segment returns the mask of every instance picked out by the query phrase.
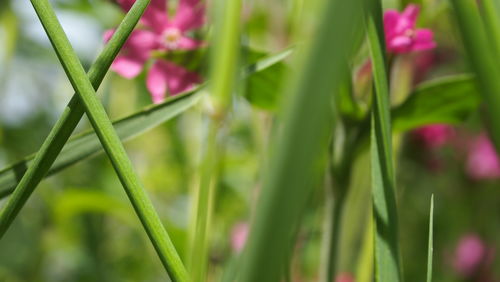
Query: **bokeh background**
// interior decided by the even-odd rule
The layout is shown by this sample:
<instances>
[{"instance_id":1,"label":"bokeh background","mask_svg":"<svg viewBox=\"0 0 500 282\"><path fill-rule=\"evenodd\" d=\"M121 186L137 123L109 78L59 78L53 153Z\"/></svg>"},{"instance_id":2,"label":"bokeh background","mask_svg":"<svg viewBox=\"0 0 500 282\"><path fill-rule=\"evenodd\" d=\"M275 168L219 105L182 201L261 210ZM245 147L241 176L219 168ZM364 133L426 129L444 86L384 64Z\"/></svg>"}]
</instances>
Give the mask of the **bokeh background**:
<instances>
[{"instance_id":1,"label":"bokeh background","mask_svg":"<svg viewBox=\"0 0 500 282\"><path fill-rule=\"evenodd\" d=\"M0 243L0 281L164 281L168 279L123 190L107 158L101 154L70 167L43 181ZM500 281L500 275L497 251L500 232L500 173L478 178L471 170L470 160L475 143L484 131L481 121L481 106L468 113L462 124L396 135L398 198L404 275L407 281L423 281L425 277L430 197L435 196L434 281ZM0 167L4 167L37 150L69 100L73 91L28 0L0 0ZM254 101L240 97L233 104L230 120L225 129L226 139L225 153L218 168L221 180L218 187L214 224L211 234L211 279L218 280L223 270L236 257L257 196L274 118L274 111L265 100ZM185 255L188 241L190 190L193 185L205 126L200 117L203 110L200 105L126 143L127 150L180 254ZM412 1L422 6L418 24L433 29L438 48L421 53L396 56L392 58L393 93L404 93L424 81L448 75L468 72L449 1L441 0ZM245 1L243 42L253 48L270 53L307 41L310 26L314 25L316 6L322 1L278 0ZM88 67L103 48L103 32L118 25L124 14L113 1L95 0L53 0L56 11L83 64ZM365 237L370 207L369 157L366 151L355 162L342 231L341 272L361 273L359 266L370 251L370 245ZM320 262L324 201L324 189L318 187L304 217L294 249L291 281L316 281ZM110 118L115 119L126 116L152 103L142 75L130 81L110 72L99 91ZM273 96L287 81L269 81L260 92ZM411 1L384 1L384 7L402 9ZM462 269L459 259L471 261L473 275ZM360 70L367 59L362 51L354 70ZM78 133L91 127L85 117L77 128ZM360 102L366 90L360 82Z\"/></svg>"}]
</instances>

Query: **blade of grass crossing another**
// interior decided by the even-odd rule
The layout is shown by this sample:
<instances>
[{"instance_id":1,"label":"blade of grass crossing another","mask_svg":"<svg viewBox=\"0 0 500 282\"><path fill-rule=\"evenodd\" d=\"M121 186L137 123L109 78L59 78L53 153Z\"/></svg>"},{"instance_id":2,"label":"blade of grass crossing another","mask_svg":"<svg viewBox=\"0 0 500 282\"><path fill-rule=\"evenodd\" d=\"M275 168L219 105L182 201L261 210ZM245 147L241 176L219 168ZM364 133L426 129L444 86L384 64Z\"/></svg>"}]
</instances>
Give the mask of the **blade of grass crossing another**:
<instances>
[{"instance_id":1,"label":"blade of grass crossing another","mask_svg":"<svg viewBox=\"0 0 500 282\"><path fill-rule=\"evenodd\" d=\"M434 194L433 196L432 194L430 203L429 224L428 247L427 266L427 282L432 282L433 264L433 231L434 225L433 227L434 207Z\"/></svg>"},{"instance_id":2,"label":"blade of grass crossing another","mask_svg":"<svg viewBox=\"0 0 500 282\"><path fill-rule=\"evenodd\" d=\"M198 88L168 99L163 103L145 107L141 110L115 122L113 124L120 138L125 141L135 137L157 126L183 112L195 105L207 92L205 84ZM61 152L45 176L46 177L87 158L102 152L102 148L97 137L93 131L87 131L71 138L66 144ZM35 156L27 156L23 160L10 165L0 170L0 198L6 197L12 193L14 189L23 189L16 186L23 177L28 167L36 166ZM247 78L253 75L266 70L287 58L292 52L289 48L262 59L255 63L243 68L242 77ZM47 154L43 154L43 160Z\"/></svg>"},{"instance_id":3,"label":"blade of grass crossing another","mask_svg":"<svg viewBox=\"0 0 500 282\"><path fill-rule=\"evenodd\" d=\"M312 37L312 44L305 54L305 62L291 86L287 97L284 101L280 127L273 142L274 149L270 159L256 208L255 218L251 225L249 237L241 258L238 274L236 281L251 282L280 281L287 264L287 256L295 241L295 235L304 209L314 187L320 184L325 169L328 146L334 126L334 116L333 93L338 90L343 76L347 71L345 64L346 57L354 46L353 40L343 40L349 38L356 23L361 20L362 0L334 0L325 2L325 9L322 10L316 35Z\"/></svg>"},{"instance_id":4,"label":"blade of grass crossing another","mask_svg":"<svg viewBox=\"0 0 500 282\"><path fill-rule=\"evenodd\" d=\"M15 179L18 175L22 176L13 194L0 215L0 238L2 238L8 228L38 184L44 178L82 117L84 113L84 109L77 95L75 94L52 129L28 168L25 165L13 167ZM149 3L149 0L137 0L130 10L100 55L90 69L88 74L94 88L98 88L111 64L139 20ZM4 188L4 182L10 179L4 177L5 169L0 174L0 194L3 196L8 194L12 187ZM7 186L11 182L7 182Z\"/></svg>"},{"instance_id":5,"label":"blade of grass crossing another","mask_svg":"<svg viewBox=\"0 0 500 282\"><path fill-rule=\"evenodd\" d=\"M172 281L188 281L188 276L180 258L150 200L147 195L117 134L102 105L96 96L93 87L63 30L48 0L30 0L71 83L84 105L86 113L102 144L137 214Z\"/></svg>"},{"instance_id":6,"label":"blade of grass crossing another","mask_svg":"<svg viewBox=\"0 0 500 282\"><path fill-rule=\"evenodd\" d=\"M467 0L453 0L452 2L457 18L457 22L462 36L462 40L471 66L475 72L479 88L485 103L487 118L486 122L488 126L489 132L498 154L500 150L500 67L494 58L498 58L497 54L494 52L495 48L487 37L486 30L481 19L476 2Z\"/></svg>"},{"instance_id":7,"label":"blade of grass crossing another","mask_svg":"<svg viewBox=\"0 0 500 282\"><path fill-rule=\"evenodd\" d=\"M401 281L398 239L398 226L395 193L395 182L391 141L392 137L387 66L385 56L385 45L383 40L382 15L381 3L376 0L368 14L367 29L374 79L375 96L371 127L371 151L373 204L375 221L375 279L379 282L389 281L394 282Z\"/></svg>"}]
</instances>

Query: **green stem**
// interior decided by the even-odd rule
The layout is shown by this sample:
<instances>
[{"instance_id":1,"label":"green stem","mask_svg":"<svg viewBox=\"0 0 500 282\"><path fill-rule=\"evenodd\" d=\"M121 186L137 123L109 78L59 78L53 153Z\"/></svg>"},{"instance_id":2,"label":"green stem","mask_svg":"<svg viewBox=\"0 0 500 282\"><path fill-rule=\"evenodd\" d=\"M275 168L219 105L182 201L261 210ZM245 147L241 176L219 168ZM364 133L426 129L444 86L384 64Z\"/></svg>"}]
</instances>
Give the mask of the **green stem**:
<instances>
[{"instance_id":1,"label":"green stem","mask_svg":"<svg viewBox=\"0 0 500 282\"><path fill-rule=\"evenodd\" d=\"M84 114L84 107L75 93L71 100L56 123L46 139L27 170L18 184L0 216L0 239L4 235L8 228L38 184L47 173L69 138L71 134ZM124 19L108 43L103 51L89 70L89 78L92 82L95 89L98 88L105 76L107 71L118 53L139 20L150 1L151 0L139 0L134 5ZM4 193L2 190L2 197Z\"/></svg>"},{"instance_id":2,"label":"green stem","mask_svg":"<svg viewBox=\"0 0 500 282\"><path fill-rule=\"evenodd\" d=\"M164 266L173 281L188 281L188 277L181 260L150 200L147 195L117 134L102 105L96 96L95 91L62 28L48 0L30 0L45 30L73 87L78 94L84 105L86 113L102 144L137 214L156 250Z\"/></svg>"},{"instance_id":3,"label":"green stem","mask_svg":"<svg viewBox=\"0 0 500 282\"><path fill-rule=\"evenodd\" d=\"M212 51L212 67L211 71L212 83L210 87L211 93L211 101L213 105L213 111L210 115L207 135L204 141L206 145L202 155L200 176L198 189L195 193L194 210L195 219L194 228L194 234L191 234L190 270L194 282L205 281L208 267L210 225L216 192L217 172L216 168L219 162L221 146L218 141L218 133L223 126L232 99L231 95L236 85L237 77L237 65L239 54L242 0L234 0L230 1L216 0L214 6L215 32L214 45Z\"/></svg>"}]
</instances>

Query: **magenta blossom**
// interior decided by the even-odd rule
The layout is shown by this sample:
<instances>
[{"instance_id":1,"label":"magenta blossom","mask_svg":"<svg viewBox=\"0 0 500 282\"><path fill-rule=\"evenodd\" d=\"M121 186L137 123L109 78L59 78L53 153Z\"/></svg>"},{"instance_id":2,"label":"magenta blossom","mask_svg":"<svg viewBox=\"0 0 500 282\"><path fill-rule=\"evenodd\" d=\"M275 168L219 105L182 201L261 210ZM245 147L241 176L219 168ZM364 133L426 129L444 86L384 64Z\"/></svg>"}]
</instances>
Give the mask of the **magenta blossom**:
<instances>
[{"instance_id":1,"label":"magenta blossom","mask_svg":"<svg viewBox=\"0 0 500 282\"><path fill-rule=\"evenodd\" d=\"M355 282L355 280L353 276L349 273L341 273L337 275L335 279L335 282Z\"/></svg>"},{"instance_id":2,"label":"magenta blossom","mask_svg":"<svg viewBox=\"0 0 500 282\"><path fill-rule=\"evenodd\" d=\"M455 136L455 132L454 128L448 125L444 124L434 124L422 127L421 127L413 131L413 132L417 139L423 143L427 147L432 148L436 148L440 147L444 145L451 139Z\"/></svg>"},{"instance_id":3,"label":"magenta blossom","mask_svg":"<svg viewBox=\"0 0 500 282\"><path fill-rule=\"evenodd\" d=\"M485 134L482 134L474 140L469 148L469 152L467 157L466 170L469 176L474 179L478 180L483 179L493 179L500 178L500 163L493 145L489 139Z\"/></svg>"},{"instance_id":4,"label":"magenta blossom","mask_svg":"<svg viewBox=\"0 0 500 282\"><path fill-rule=\"evenodd\" d=\"M231 246L234 252L239 253L241 252L246 242L249 230L249 226L247 222L242 222L237 224L232 228L231 235Z\"/></svg>"},{"instance_id":5,"label":"magenta blossom","mask_svg":"<svg viewBox=\"0 0 500 282\"><path fill-rule=\"evenodd\" d=\"M462 237L458 243L454 253L454 257L453 266L456 272L465 278L474 276L478 274L483 270L482 268L491 262L493 255L491 251L481 239L480 237L475 234L470 234Z\"/></svg>"},{"instance_id":6,"label":"magenta blossom","mask_svg":"<svg viewBox=\"0 0 500 282\"><path fill-rule=\"evenodd\" d=\"M175 50L193 50L201 47L204 43L187 36L187 32L200 28L204 23L205 8L201 0L179 0L176 15L170 19L168 15L166 0L152 0L140 21L144 27L133 31L121 52L111 66L112 70L126 78L134 78L140 73L149 59L155 59L152 66L148 71L146 84L154 102L159 104L165 97L167 91L173 95L188 90L201 81L201 77L195 73L173 63L161 58L162 55ZM126 12L130 9L135 0L116 0ZM108 30L105 35L105 41L109 39L115 30Z\"/></svg>"},{"instance_id":7,"label":"magenta blossom","mask_svg":"<svg viewBox=\"0 0 500 282\"><path fill-rule=\"evenodd\" d=\"M436 47L433 37L433 32L429 29L416 29L416 23L419 12L419 6L411 4L407 6L405 10L401 13L395 10L389 10L384 13L384 27L387 49L389 53L408 53L414 51L420 51L432 49Z\"/></svg>"}]
</instances>

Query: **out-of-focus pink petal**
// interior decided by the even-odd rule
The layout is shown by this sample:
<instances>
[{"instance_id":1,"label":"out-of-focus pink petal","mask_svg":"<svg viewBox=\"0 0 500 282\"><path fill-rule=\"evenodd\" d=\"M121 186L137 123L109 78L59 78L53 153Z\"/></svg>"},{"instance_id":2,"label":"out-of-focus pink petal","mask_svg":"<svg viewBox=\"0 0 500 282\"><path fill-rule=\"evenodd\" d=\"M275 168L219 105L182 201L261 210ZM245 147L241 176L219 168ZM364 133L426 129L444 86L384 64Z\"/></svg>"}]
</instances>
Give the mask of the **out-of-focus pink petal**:
<instances>
[{"instance_id":1,"label":"out-of-focus pink petal","mask_svg":"<svg viewBox=\"0 0 500 282\"><path fill-rule=\"evenodd\" d=\"M169 74L167 77L167 86L169 91L171 95L175 95L189 90L202 81L201 77L197 73L191 72L184 68L175 64L166 61L166 68Z\"/></svg>"},{"instance_id":2,"label":"out-of-focus pink petal","mask_svg":"<svg viewBox=\"0 0 500 282\"><path fill-rule=\"evenodd\" d=\"M355 280L352 274L348 273L341 273L337 275L335 279L335 282L355 282Z\"/></svg>"},{"instance_id":3,"label":"out-of-focus pink petal","mask_svg":"<svg viewBox=\"0 0 500 282\"><path fill-rule=\"evenodd\" d=\"M231 247L235 253L239 253L242 251L247 239L248 234L249 230L249 226L247 222L242 222L237 224L232 228L231 235Z\"/></svg>"},{"instance_id":4,"label":"out-of-focus pink petal","mask_svg":"<svg viewBox=\"0 0 500 282\"><path fill-rule=\"evenodd\" d=\"M154 63L147 76L147 87L152 96L153 102L160 103L165 98L167 90L172 96L186 91L192 88L196 84L201 83L201 77L197 74L193 72L190 72L186 69L171 62L159 60Z\"/></svg>"},{"instance_id":5,"label":"out-of-focus pink petal","mask_svg":"<svg viewBox=\"0 0 500 282\"><path fill-rule=\"evenodd\" d=\"M461 238L457 245L455 252L453 264L455 271L465 278L473 276L479 269L482 263L484 263L487 256L487 249L484 243L478 236L474 234L470 234L465 236Z\"/></svg>"},{"instance_id":6,"label":"out-of-focus pink petal","mask_svg":"<svg viewBox=\"0 0 500 282\"><path fill-rule=\"evenodd\" d=\"M148 59L151 51L152 50L158 47L157 36L153 32L145 30L134 30L131 34L128 39L125 43L123 47L122 52L132 57L134 56L139 58L144 61ZM108 41L111 37L114 34L115 30L109 30L105 32L104 37L105 41Z\"/></svg>"},{"instance_id":7,"label":"out-of-focus pink petal","mask_svg":"<svg viewBox=\"0 0 500 282\"><path fill-rule=\"evenodd\" d=\"M168 23L167 6L167 0L151 0L150 4L146 9L140 21L142 23L158 33L160 33L163 29ZM136 0L118 0L118 2L124 11L128 12Z\"/></svg>"},{"instance_id":8,"label":"out-of-focus pink petal","mask_svg":"<svg viewBox=\"0 0 500 282\"><path fill-rule=\"evenodd\" d=\"M434 41L433 37L433 33L431 30L427 29L419 29L415 31L414 42L412 49L415 51L421 51L428 50L432 49L436 47L436 43Z\"/></svg>"},{"instance_id":9,"label":"out-of-focus pink petal","mask_svg":"<svg viewBox=\"0 0 500 282\"><path fill-rule=\"evenodd\" d=\"M392 52L397 53L401 53L408 52L410 49L413 43L410 37L402 36L399 36L395 37L387 43L387 49Z\"/></svg>"},{"instance_id":10,"label":"out-of-focus pink petal","mask_svg":"<svg viewBox=\"0 0 500 282\"><path fill-rule=\"evenodd\" d=\"M115 32L117 30L113 29L110 29L105 31L103 36L104 42L106 42L107 43L111 38Z\"/></svg>"},{"instance_id":11,"label":"out-of-focus pink petal","mask_svg":"<svg viewBox=\"0 0 500 282\"><path fill-rule=\"evenodd\" d=\"M197 40L184 36L180 38L177 44L177 49L184 50L192 50L197 49L203 46L205 42Z\"/></svg>"},{"instance_id":12,"label":"out-of-focus pink petal","mask_svg":"<svg viewBox=\"0 0 500 282\"><path fill-rule=\"evenodd\" d=\"M426 126L417 129L413 132L416 137L420 141L426 146L430 148L436 148L440 147L444 145L453 138L456 134L454 128L449 125L443 124L435 124Z\"/></svg>"},{"instance_id":13,"label":"out-of-focus pink petal","mask_svg":"<svg viewBox=\"0 0 500 282\"><path fill-rule=\"evenodd\" d=\"M479 180L484 179L496 179L500 178L500 163L493 145L489 139L485 134L481 134L472 144L467 158L466 169L467 173L471 178Z\"/></svg>"},{"instance_id":14,"label":"out-of-focus pink petal","mask_svg":"<svg viewBox=\"0 0 500 282\"><path fill-rule=\"evenodd\" d=\"M167 89L167 80L168 72L165 66L160 61L156 61L153 65L149 71L147 77L146 85L152 97L153 103L161 103L164 99L166 95Z\"/></svg>"},{"instance_id":15,"label":"out-of-focus pink petal","mask_svg":"<svg viewBox=\"0 0 500 282\"><path fill-rule=\"evenodd\" d=\"M137 59L139 58L123 55L119 56L117 56L117 57L114 61L111 66L111 69L116 72L120 75L126 78L130 79L136 77L142 70L144 63L144 61Z\"/></svg>"},{"instance_id":16,"label":"out-of-focus pink petal","mask_svg":"<svg viewBox=\"0 0 500 282\"><path fill-rule=\"evenodd\" d=\"M410 28L414 28L418 17L419 15L420 9L417 5L413 4L411 4L406 7L401 16L407 20L410 24Z\"/></svg>"},{"instance_id":17,"label":"out-of-focus pink petal","mask_svg":"<svg viewBox=\"0 0 500 282\"><path fill-rule=\"evenodd\" d=\"M200 0L180 0L177 9L175 17L170 21L170 26L178 28L183 32L184 32L202 27L205 22L205 5L204 1Z\"/></svg>"}]
</instances>

